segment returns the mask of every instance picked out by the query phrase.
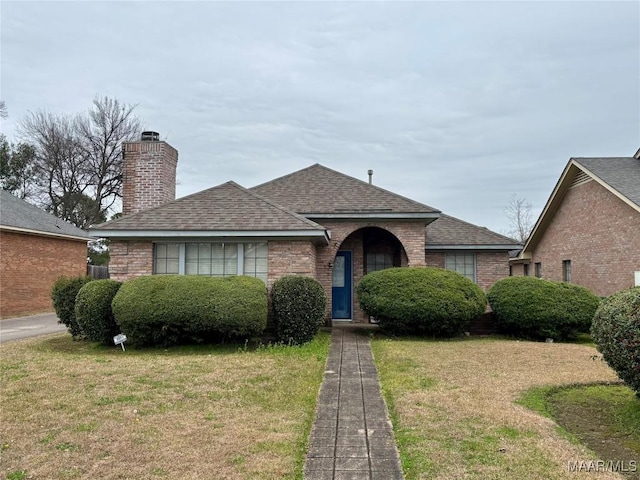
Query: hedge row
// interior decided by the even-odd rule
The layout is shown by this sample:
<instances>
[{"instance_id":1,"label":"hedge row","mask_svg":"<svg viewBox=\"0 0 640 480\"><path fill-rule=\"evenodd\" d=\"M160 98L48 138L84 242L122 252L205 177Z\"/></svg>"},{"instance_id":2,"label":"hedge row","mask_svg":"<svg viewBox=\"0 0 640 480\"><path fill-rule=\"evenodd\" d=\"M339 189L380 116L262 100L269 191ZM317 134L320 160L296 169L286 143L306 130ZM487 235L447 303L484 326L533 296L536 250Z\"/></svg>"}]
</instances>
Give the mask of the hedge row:
<instances>
[{"instance_id":1,"label":"hedge row","mask_svg":"<svg viewBox=\"0 0 640 480\"><path fill-rule=\"evenodd\" d=\"M267 293L265 284L259 279L246 276L219 278L176 275L139 277L125 282L113 299L112 306L115 319L132 346L147 346L156 345L167 346L184 343L218 340L229 338L250 337L260 335L267 326Z\"/></svg>"},{"instance_id":2,"label":"hedge row","mask_svg":"<svg viewBox=\"0 0 640 480\"><path fill-rule=\"evenodd\" d=\"M357 288L358 299L361 307L367 314L375 317L383 329L395 334L405 334L449 337L460 334L467 329L471 320L485 311L486 305L486 298L483 292L475 283L458 273L444 269L428 267L406 268L386 269L368 274L362 279Z\"/></svg>"},{"instance_id":3,"label":"hedge row","mask_svg":"<svg viewBox=\"0 0 640 480\"><path fill-rule=\"evenodd\" d=\"M604 300L596 312L591 329L591 334L593 339L606 362L615 370L620 378L640 397L640 287L630 289L620 292Z\"/></svg>"},{"instance_id":4,"label":"hedge row","mask_svg":"<svg viewBox=\"0 0 640 480\"><path fill-rule=\"evenodd\" d=\"M488 292L487 297L496 318L500 331L507 334L532 339L546 339L565 340L575 338L578 333L588 332L595 312L601 300L587 289L578 285L562 282L555 282L532 277L509 277L497 281Z\"/></svg>"}]
</instances>

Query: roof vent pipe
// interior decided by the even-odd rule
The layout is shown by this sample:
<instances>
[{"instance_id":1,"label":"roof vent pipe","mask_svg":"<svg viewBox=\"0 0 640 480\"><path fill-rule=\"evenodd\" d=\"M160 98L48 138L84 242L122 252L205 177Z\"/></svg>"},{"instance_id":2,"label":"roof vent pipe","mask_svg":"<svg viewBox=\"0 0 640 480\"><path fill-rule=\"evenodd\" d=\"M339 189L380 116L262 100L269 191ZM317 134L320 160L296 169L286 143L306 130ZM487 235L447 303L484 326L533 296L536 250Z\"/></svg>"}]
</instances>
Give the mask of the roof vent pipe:
<instances>
[{"instance_id":1,"label":"roof vent pipe","mask_svg":"<svg viewBox=\"0 0 640 480\"><path fill-rule=\"evenodd\" d=\"M151 141L158 142L159 140L159 134L158 132L150 131L143 131L141 137L141 141Z\"/></svg>"},{"instance_id":2,"label":"roof vent pipe","mask_svg":"<svg viewBox=\"0 0 640 480\"><path fill-rule=\"evenodd\" d=\"M369 180L369 184L372 184L372 181L373 171L374 170L370 169L368 171Z\"/></svg>"}]
</instances>

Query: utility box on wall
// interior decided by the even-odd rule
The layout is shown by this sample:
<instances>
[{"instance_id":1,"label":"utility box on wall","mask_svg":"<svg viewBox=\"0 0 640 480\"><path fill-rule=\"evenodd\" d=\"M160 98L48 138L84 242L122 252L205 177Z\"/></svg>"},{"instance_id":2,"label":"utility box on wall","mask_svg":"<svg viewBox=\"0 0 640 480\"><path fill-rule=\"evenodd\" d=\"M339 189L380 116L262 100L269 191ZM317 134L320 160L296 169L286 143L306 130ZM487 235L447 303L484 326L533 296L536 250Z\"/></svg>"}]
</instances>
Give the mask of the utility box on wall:
<instances>
[{"instance_id":1,"label":"utility box on wall","mask_svg":"<svg viewBox=\"0 0 640 480\"><path fill-rule=\"evenodd\" d=\"M635 286L640 286L640 271L636 271L635 274Z\"/></svg>"}]
</instances>

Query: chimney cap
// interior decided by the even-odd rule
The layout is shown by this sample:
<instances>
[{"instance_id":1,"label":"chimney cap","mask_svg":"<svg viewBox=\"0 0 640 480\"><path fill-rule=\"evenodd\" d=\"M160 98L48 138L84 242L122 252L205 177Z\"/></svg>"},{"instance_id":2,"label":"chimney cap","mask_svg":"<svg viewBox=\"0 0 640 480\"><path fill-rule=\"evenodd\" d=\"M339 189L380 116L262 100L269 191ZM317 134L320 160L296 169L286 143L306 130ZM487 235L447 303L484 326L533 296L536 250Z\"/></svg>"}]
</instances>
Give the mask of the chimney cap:
<instances>
[{"instance_id":1,"label":"chimney cap","mask_svg":"<svg viewBox=\"0 0 640 480\"><path fill-rule=\"evenodd\" d=\"M143 131L141 135L141 141L153 141L158 142L159 140L159 133L154 131Z\"/></svg>"}]
</instances>

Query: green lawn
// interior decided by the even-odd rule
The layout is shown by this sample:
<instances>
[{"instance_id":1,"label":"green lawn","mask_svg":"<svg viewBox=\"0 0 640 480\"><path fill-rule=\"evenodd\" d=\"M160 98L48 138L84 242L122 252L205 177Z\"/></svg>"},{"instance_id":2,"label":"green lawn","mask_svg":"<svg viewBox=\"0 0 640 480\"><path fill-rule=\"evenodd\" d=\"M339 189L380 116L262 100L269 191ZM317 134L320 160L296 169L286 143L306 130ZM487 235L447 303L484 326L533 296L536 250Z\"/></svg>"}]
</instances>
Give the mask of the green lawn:
<instances>
[{"instance_id":1,"label":"green lawn","mask_svg":"<svg viewBox=\"0 0 640 480\"><path fill-rule=\"evenodd\" d=\"M571 437L552 420L516 402L525 392L534 387L601 382L618 382L615 373L603 362L594 358L598 353L592 346L579 344L541 343L496 339L472 339L445 341L410 340L392 340L380 337L371 342L385 398L389 406L406 479L538 479L575 479L577 474L568 470L569 462L597 460L598 456ZM588 473L589 479L622 478L615 473Z\"/></svg>"},{"instance_id":2,"label":"green lawn","mask_svg":"<svg viewBox=\"0 0 640 480\"><path fill-rule=\"evenodd\" d=\"M18 479L23 478L61 479L84 478L143 479L172 478L206 479L217 478L242 479L301 478L307 440L314 417L317 394L322 380L330 336L322 333L312 342L302 347L266 347L252 350L239 346L206 346L126 351L73 341L68 334L0 345L0 461L2 478Z\"/></svg>"}]
</instances>

